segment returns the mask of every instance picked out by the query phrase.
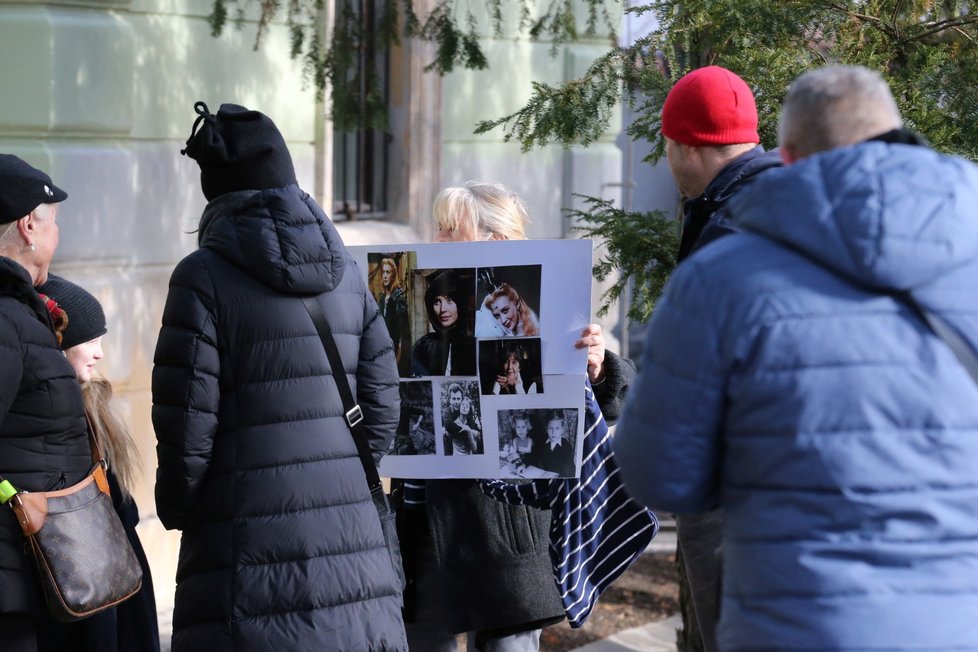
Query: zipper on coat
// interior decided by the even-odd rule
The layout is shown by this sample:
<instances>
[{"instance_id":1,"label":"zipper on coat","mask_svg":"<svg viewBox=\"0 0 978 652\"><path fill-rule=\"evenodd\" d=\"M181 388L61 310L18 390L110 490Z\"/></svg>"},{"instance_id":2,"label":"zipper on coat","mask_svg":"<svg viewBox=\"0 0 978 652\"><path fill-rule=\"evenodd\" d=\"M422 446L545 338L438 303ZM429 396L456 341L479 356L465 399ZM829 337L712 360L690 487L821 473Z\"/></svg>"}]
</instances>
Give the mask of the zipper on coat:
<instances>
[{"instance_id":1,"label":"zipper on coat","mask_svg":"<svg viewBox=\"0 0 978 652\"><path fill-rule=\"evenodd\" d=\"M45 492L50 491L56 491L65 488L66 484L66 474L62 471L59 476L48 485L44 490Z\"/></svg>"}]
</instances>

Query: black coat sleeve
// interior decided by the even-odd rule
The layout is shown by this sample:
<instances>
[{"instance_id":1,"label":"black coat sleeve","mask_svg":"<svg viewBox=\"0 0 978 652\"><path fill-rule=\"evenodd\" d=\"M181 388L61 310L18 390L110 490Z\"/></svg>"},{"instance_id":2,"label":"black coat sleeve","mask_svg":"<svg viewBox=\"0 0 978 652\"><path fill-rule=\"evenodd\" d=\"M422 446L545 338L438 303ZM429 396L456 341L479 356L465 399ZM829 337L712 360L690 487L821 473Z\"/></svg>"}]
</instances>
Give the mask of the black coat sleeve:
<instances>
[{"instance_id":1,"label":"black coat sleeve","mask_svg":"<svg viewBox=\"0 0 978 652\"><path fill-rule=\"evenodd\" d=\"M215 302L207 268L188 257L178 266L172 276L163 315L163 322L155 353L152 381L152 419L157 439L158 470L155 492L158 515L166 529L183 529L188 513L206 473L218 427L219 391L219 358L217 344Z\"/></svg>"},{"instance_id":2,"label":"black coat sleeve","mask_svg":"<svg viewBox=\"0 0 978 652\"><path fill-rule=\"evenodd\" d=\"M364 325L361 337L359 359L356 373L357 400L364 414L364 424L368 442L373 453L375 462L379 461L394 435L400 416L399 376L393 345L383 318L372 295L364 288Z\"/></svg>"},{"instance_id":3,"label":"black coat sleeve","mask_svg":"<svg viewBox=\"0 0 978 652\"><path fill-rule=\"evenodd\" d=\"M620 414L624 403L627 391L633 381L636 371L634 363L630 360L622 357L606 349L603 365L605 372L605 377L603 381L593 386L595 397L607 422L611 424L615 422Z\"/></svg>"},{"instance_id":4,"label":"black coat sleeve","mask_svg":"<svg viewBox=\"0 0 978 652\"><path fill-rule=\"evenodd\" d=\"M4 421L18 393L23 373L23 355L19 343L19 335L11 322L0 314L0 367L3 371L0 375L0 425Z\"/></svg>"}]
</instances>

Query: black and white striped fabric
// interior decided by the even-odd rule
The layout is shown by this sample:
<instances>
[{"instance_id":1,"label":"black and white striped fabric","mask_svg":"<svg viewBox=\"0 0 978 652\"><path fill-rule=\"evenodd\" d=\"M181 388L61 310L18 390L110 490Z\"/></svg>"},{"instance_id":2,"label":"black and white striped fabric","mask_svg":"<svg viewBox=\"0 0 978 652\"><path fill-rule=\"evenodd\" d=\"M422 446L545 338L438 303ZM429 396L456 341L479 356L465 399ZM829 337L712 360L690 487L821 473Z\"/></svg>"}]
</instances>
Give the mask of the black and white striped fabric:
<instances>
[{"instance_id":1,"label":"black and white striped fabric","mask_svg":"<svg viewBox=\"0 0 978 652\"><path fill-rule=\"evenodd\" d=\"M584 624L602 592L629 567L646 548L658 530L658 522L654 514L633 500L625 490L612 449L609 430L589 384L586 389L583 455L580 479L535 480L521 485L501 480L484 480L480 482L484 493L503 502L552 509L550 553L555 578L569 623L575 629Z\"/></svg>"}]
</instances>

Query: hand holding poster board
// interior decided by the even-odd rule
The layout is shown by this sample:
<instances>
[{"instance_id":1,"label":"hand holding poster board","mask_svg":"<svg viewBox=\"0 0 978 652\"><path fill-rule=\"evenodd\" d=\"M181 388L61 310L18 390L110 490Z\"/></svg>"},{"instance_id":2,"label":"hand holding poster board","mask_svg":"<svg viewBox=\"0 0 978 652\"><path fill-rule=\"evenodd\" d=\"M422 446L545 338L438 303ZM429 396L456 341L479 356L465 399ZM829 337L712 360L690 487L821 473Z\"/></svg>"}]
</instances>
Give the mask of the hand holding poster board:
<instances>
[{"instance_id":1,"label":"hand holding poster board","mask_svg":"<svg viewBox=\"0 0 978 652\"><path fill-rule=\"evenodd\" d=\"M586 350L574 348L574 343L590 320L591 248L590 240L556 240L361 246L350 248L376 299L390 331L401 376L402 413L397 433L381 465L381 474L391 477L446 478L569 477L578 474L582 441ZM529 445L515 434L514 423L525 424L534 437Z\"/></svg>"}]
</instances>

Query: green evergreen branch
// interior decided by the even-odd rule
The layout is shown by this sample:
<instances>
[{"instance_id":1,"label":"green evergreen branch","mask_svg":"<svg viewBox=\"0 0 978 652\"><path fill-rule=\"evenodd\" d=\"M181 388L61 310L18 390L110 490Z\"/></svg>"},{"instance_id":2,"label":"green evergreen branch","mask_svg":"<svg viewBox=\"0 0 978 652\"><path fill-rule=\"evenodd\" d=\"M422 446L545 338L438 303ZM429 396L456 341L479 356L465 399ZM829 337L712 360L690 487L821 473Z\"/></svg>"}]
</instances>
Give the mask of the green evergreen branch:
<instances>
[{"instance_id":1,"label":"green evergreen branch","mask_svg":"<svg viewBox=\"0 0 978 652\"><path fill-rule=\"evenodd\" d=\"M628 314L630 318L642 322L649 318L669 276L675 266L675 258L679 245L679 226L677 220L667 218L663 212L630 212L617 207L611 201L589 196L575 195L584 202L584 210L566 209L565 213L575 221L584 225L573 227L585 237L594 239L604 249L592 271L598 281L614 280L613 284L602 294L598 316L605 316L613 304L629 291L629 280L632 279Z\"/></svg>"}]
</instances>

